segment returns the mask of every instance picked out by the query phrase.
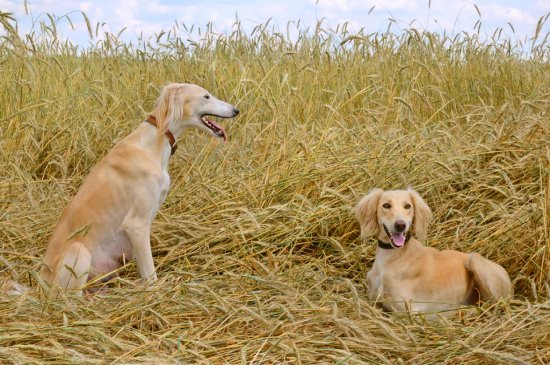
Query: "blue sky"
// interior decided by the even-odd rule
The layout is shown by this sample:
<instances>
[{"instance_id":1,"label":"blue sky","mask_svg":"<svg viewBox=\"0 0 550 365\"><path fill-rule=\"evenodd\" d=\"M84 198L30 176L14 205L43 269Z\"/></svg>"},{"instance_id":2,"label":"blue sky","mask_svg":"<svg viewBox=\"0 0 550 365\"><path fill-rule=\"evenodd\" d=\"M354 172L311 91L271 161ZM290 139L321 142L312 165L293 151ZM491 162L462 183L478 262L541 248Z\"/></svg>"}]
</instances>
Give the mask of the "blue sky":
<instances>
[{"instance_id":1,"label":"blue sky","mask_svg":"<svg viewBox=\"0 0 550 365\"><path fill-rule=\"evenodd\" d=\"M508 23L512 24L519 39L532 36L540 17L550 12L550 0L453 0L432 0L429 8L427 0L286 0L273 1L219 0L202 1L192 0L179 1L161 0L110 0L80 1L28 0L26 13L24 1L0 0L0 10L14 13L21 32L27 32L36 20L45 19L45 12L61 17L69 13L74 26L62 19L58 23L58 28L64 37L78 43L87 42L86 25L78 11L85 12L93 24L102 23L102 30L116 33L126 26L123 39L130 40L136 39L138 34L150 35L172 28L176 22L188 26L195 25L204 28L208 22L213 22L215 32L230 32L237 15L243 27L249 30L271 18L274 26L285 32L288 21L300 20L304 26L314 26L319 19L324 19L324 25L333 28L346 21L351 29L365 28L367 32L385 31L390 17L396 21L392 27L396 30L412 27L456 34L462 31L473 32L475 23L479 18L474 2L481 13L482 35L490 36L496 28L502 27L511 36L512 31ZM541 31L550 32L550 26L547 22Z\"/></svg>"}]
</instances>

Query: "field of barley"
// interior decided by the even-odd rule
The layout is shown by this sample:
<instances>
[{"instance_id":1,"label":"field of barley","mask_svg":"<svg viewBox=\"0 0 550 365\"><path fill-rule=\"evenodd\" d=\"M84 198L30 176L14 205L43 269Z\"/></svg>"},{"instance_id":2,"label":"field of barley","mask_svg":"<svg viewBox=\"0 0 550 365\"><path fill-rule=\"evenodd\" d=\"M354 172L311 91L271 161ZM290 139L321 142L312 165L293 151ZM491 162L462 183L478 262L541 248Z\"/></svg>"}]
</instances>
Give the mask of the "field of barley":
<instances>
[{"instance_id":1,"label":"field of barley","mask_svg":"<svg viewBox=\"0 0 550 365\"><path fill-rule=\"evenodd\" d=\"M14 280L32 288L21 297L0 293L0 364L138 364L549 364L550 360L550 40L545 32L548 14L533 31L535 39L523 44L498 32L483 42L478 29L452 36L411 30L400 33L349 33L345 24L335 29L304 29L294 23L282 32L266 23L247 34L236 24L232 34L217 34L210 29L171 29L155 38L131 44L120 41L116 34L98 34L99 28L89 23L90 45L82 48L63 39L49 18L25 38L17 35L13 18L0 13L0 280ZM242 110L237 118L223 122L229 137L225 144L200 132L185 133L170 163L172 187L152 227L153 255L160 280L148 288L139 284L135 262L124 267L108 292L91 300L68 297L52 299L37 274L46 244L62 208L76 192L89 170L115 143L142 122L166 82L197 83ZM361 242L352 207L372 188L411 188L418 190L434 212L425 245L478 252L505 267L514 282L514 300L464 308L457 317L432 321L402 313L384 313L367 300L366 275L374 260L375 241Z\"/></svg>"}]
</instances>

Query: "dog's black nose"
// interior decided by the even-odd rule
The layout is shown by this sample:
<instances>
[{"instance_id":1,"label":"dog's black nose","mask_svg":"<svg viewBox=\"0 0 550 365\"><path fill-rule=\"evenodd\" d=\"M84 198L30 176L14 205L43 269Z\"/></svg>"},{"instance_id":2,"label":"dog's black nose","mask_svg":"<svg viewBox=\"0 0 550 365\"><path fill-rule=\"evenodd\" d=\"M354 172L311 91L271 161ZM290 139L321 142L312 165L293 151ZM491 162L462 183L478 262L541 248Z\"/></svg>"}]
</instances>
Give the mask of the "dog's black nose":
<instances>
[{"instance_id":1,"label":"dog's black nose","mask_svg":"<svg viewBox=\"0 0 550 365\"><path fill-rule=\"evenodd\" d=\"M234 107L233 112L235 116L239 114L240 111L236 108L235 109Z\"/></svg>"},{"instance_id":2,"label":"dog's black nose","mask_svg":"<svg viewBox=\"0 0 550 365\"><path fill-rule=\"evenodd\" d=\"M403 232L406 228L406 223L402 220L397 220L394 225L395 229L399 232Z\"/></svg>"}]
</instances>

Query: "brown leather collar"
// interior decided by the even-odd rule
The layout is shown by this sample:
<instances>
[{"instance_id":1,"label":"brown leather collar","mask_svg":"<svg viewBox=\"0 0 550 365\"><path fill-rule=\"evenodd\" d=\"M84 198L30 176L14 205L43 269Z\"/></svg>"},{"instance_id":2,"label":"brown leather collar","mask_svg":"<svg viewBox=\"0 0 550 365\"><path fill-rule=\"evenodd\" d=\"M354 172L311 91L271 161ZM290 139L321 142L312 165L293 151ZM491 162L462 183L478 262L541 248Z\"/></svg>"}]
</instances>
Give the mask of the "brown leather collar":
<instances>
[{"instance_id":1,"label":"brown leather collar","mask_svg":"<svg viewBox=\"0 0 550 365\"><path fill-rule=\"evenodd\" d=\"M174 136L171 132L170 130L166 130L165 135L167 137L171 147L171 155L172 155L176 152L177 148L177 144ZM145 121L158 128L158 126L156 118L152 115L150 115Z\"/></svg>"}]
</instances>

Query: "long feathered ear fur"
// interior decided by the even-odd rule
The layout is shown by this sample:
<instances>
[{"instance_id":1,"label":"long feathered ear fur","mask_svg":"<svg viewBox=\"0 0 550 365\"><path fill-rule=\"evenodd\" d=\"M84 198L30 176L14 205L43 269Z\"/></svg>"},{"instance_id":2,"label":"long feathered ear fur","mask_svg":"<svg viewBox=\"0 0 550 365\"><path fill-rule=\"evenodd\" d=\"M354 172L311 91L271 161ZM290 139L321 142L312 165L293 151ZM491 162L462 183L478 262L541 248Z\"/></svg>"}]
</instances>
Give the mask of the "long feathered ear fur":
<instances>
[{"instance_id":1,"label":"long feathered ear fur","mask_svg":"<svg viewBox=\"0 0 550 365\"><path fill-rule=\"evenodd\" d=\"M418 192L411 188L409 188L408 191L412 200L414 209L413 225L415 234L418 239L422 240L426 239L429 222L432 216L431 210L419 194Z\"/></svg>"},{"instance_id":2,"label":"long feathered ear fur","mask_svg":"<svg viewBox=\"0 0 550 365\"><path fill-rule=\"evenodd\" d=\"M159 133L163 134L168 128L169 123L173 120L181 117L183 107L179 95L180 85L176 84L169 84L164 86L159 97L156 102L152 112L149 114L156 118L158 127Z\"/></svg>"},{"instance_id":3,"label":"long feathered ear fur","mask_svg":"<svg viewBox=\"0 0 550 365\"><path fill-rule=\"evenodd\" d=\"M379 227L377 217L377 210L378 202L383 191L384 190L378 189L372 189L366 196L361 199L355 208L355 214L356 218L360 225L361 229L361 237L364 238L378 235Z\"/></svg>"}]
</instances>

